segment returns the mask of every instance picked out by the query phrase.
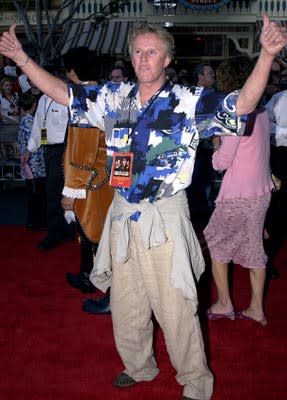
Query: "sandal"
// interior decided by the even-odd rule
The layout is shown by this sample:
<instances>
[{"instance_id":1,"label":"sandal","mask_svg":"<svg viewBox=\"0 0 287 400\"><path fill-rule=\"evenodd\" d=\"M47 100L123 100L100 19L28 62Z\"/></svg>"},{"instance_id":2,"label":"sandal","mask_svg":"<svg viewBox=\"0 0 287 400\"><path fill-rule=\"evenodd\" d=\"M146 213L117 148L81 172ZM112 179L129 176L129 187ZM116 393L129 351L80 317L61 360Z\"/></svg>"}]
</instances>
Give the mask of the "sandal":
<instances>
[{"instance_id":1,"label":"sandal","mask_svg":"<svg viewBox=\"0 0 287 400\"><path fill-rule=\"evenodd\" d=\"M219 319L226 318L231 320L235 320L235 313L234 311L226 313L215 313L209 310L207 312L207 318L210 320L217 320Z\"/></svg>"},{"instance_id":2,"label":"sandal","mask_svg":"<svg viewBox=\"0 0 287 400\"><path fill-rule=\"evenodd\" d=\"M122 372L118 375L117 375L113 382L113 385L118 388L128 388L134 386L137 382L132 378L123 372Z\"/></svg>"},{"instance_id":3,"label":"sandal","mask_svg":"<svg viewBox=\"0 0 287 400\"><path fill-rule=\"evenodd\" d=\"M266 326L267 324L267 320L265 316L264 315L263 319L259 320L259 321L247 316L240 311L236 312L236 318L243 320L248 320L256 322L262 325L262 326Z\"/></svg>"}]
</instances>

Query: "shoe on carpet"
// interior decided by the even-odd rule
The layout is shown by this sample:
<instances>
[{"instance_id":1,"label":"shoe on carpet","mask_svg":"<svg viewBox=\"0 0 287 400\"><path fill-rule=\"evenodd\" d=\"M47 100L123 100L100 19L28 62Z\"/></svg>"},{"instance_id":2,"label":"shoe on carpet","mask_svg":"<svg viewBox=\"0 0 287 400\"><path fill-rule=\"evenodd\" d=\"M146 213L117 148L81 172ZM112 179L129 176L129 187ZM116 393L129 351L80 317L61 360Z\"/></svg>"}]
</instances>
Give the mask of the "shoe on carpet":
<instances>
[{"instance_id":1,"label":"shoe on carpet","mask_svg":"<svg viewBox=\"0 0 287 400\"><path fill-rule=\"evenodd\" d=\"M207 313L207 318L210 320L216 320L220 319L225 318L232 320L235 320L235 313L234 311L226 313L215 313L208 310Z\"/></svg>"},{"instance_id":2,"label":"shoe on carpet","mask_svg":"<svg viewBox=\"0 0 287 400\"><path fill-rule=\"evenodd\" d=\"M41 250L50 250L56 247L60 244L60 241L58 240L56 240L45 238L38 244L38 248Z\"/></svg>"},{"instance_id":3,"label":"shoe on carpet","mask_svg":"<svg viewBox=\"0 0 287 400\"><path fill-rule=\"evenodd\" d=\"M85 272L78 274L74 274L71 272L67 272L66 275L66 279L70 286L72 286L72 287L80 290L84 293L94 293L96 292L96 288L91 282L89 278L89 274Z\"/></svg>"},{"instance_id":4,"label":"shoe on carpet","mask_svg":"<svg viewBox=\"0 0 287 400\"><path fill-rule=\"evenodd\" d=\"M106 296L93 299L88 299L84 300L82 308L83 311L92 314L103 314L101 315L107 314L111 314L110 303L110 297L111 296L107 295Z\"/></svg>"},{"instance_id":5,"label":"shoe on carpet","mask_svg":"<svg viewBox=\"0 0 287 400\"><path fill-rule=\"evenodd\" d=\"M192 398L184 396L183 396L182 400L198 400L193 398Z\"/></svg>"},{"instance_id":6,"label":"shoe on carpet","mask_svg":"<svg viewBox=\"0 0 287 400\"><path fill-rule=\"evenodd\" d=\"M117 375L113 382L113 386L117 387L118 388L128 388L134 386L137 382L132 378L123 372L122 372L118 375Z\"/></svg>"},{"instance_id":7,"label":"shoe on carpet","mask_svg":"<svg viewBox=\"0 0 287 400\"><path fill-rule=\"evenodd\" d=\"M266 317L264 317L260 320L259 321L247 316L248 315L243 314L243 312L241 311L237 311L236 314L236 318L243 320L247 320L256 322L262 325L262 326L266 326L267 325L267 321Z\"/></svg>"}]
</instances>

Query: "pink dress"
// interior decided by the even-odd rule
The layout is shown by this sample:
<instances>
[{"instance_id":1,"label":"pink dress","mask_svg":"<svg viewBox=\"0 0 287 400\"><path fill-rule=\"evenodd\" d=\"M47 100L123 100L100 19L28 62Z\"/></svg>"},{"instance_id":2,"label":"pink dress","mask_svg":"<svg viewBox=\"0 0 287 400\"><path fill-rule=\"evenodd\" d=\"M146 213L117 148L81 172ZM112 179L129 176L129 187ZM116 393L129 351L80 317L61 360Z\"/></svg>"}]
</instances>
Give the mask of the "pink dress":
<instances>
[{"instance_id":1,"label":"pink dress","mask_svg":"<svg viewBox=\"0 0 287 400\"><path fill-rule=\"evenodd\" d=\"M247 268L265 268L267 258L263 246L263 229L266 212L270 202L271 192L273 185L270 169L270 136L268 112L263 109L254 111L255 121L251 136L237 137L222 137L221 147L213 154L213 167L217 170L226 171L224 175L220 190L216 202L216 207L204 232L211 258L223 263L233 262Z\"/></svg>"}]
</instances>

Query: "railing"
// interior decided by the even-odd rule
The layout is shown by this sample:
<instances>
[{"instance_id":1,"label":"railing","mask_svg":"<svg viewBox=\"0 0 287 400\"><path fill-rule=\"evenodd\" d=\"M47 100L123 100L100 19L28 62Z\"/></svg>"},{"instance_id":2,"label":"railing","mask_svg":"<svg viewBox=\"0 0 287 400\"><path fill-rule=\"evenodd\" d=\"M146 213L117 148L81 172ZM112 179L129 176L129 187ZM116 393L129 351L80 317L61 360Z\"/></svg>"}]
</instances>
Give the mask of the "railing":
<instances>
[{"instance_id":1,"label":"railing","mask_svg":"<svg viewBox=\"0 0 287 400\"><path fill-rule=\"evenodd\" d=\"M287 5L287 1L285 0L260 0L259 3L259 11L260 13L265 12L271 16L274 17L274 16L279 17L286 17L287 11L286 7Z\"/></svg>"},{"instance_id":2,"label":"railing","mask_svg":"<svg viewBox=\"0 0 287 400\"><path fill-rule=\"evenodd\" d=\"M119 11L119 17L125 18L140 17L153 14L158 15L168 15L169 12L176 16L189 15L199 15L203 16L215 14L219 16L222 14L242 14L249 13L251 9L256 13L258 18L261 18L262 12L266 12L271 16L281 18L286 17L287 13L287 0L231 0L225 5L218 9L207 9L199 10L188 7L188 1L184 2L177 0L132 0ZM110 2L107 0L85 0L79 8L77 15L78 18L85 18L92 13L101 11L100 10ZM172 4L176 6L171 7Z\"/></svg>"},{"instance_id":3,"label":"railing","mask_svg":"<svg viewBox=\"0 0 287 400\"><path fill-rule=\"evenodd\" d=\"M161 19L171 11L175 19L181 19L185 21L190 19L201 21L208 20L215 16L220 24L222 18L228 17L240 17L240 21L244 21L244 18L248 18L252 15L254 20L261 20L262 16L262 11L268 13L272 18L284 21L287 15L287 0L231 0L225 5L218 9L196 10L188 7L178 0L131 0L126 4L116 13L119 18L125 19L157 17ZM80 19L86 19L93 13L98 12L110 2L109 0L84 0L74 17ZM21 23L15 11L15 9L11 0L0 0L0 25L5 25L13 23ZM36 16L33 7L27 13L28 18L31 23L36 23ZM62 0L55 0L50 3L54 4L52 9L55 13L56 5ZM169 3L177 4L171 9L166 5Z\"/></svg>"}]
</instances>

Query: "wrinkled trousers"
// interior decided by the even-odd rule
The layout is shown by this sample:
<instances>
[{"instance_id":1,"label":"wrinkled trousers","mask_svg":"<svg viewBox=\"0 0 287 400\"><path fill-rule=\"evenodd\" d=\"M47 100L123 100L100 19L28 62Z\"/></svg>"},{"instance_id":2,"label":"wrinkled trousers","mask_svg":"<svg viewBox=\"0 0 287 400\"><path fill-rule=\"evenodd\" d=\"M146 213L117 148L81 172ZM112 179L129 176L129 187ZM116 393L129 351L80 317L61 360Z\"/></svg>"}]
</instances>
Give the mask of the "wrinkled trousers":
<instances>
[{"instance_id":1,"label":"wrinkled trousers","mask_svg":"<svg viewBox=\"0 0 287 400\"><path fill-rule=\"evenodd\" d=\"M153 350L153 331L152 312L163 331L167 348L172 365L177 371L176 378L179 384L184 386L183 395L197 399L210 399L213 389L213 377L207 366L201 331L196 309L197 305L193 301L184 298L181 291L172 287L170 283L173 246L171 235L167 232L168 239L165 244L144 249L137 222L131 222L130 229L130 245L131 253L127 262L120 264L115 262L119 230L118 221L112 221L111 247L113 262L113 270L111 290L111 305L114 335L117 349L125 366L125 373L137 381L151 381L159 372L156 363Z\"/></svg>"}]
</instances>

